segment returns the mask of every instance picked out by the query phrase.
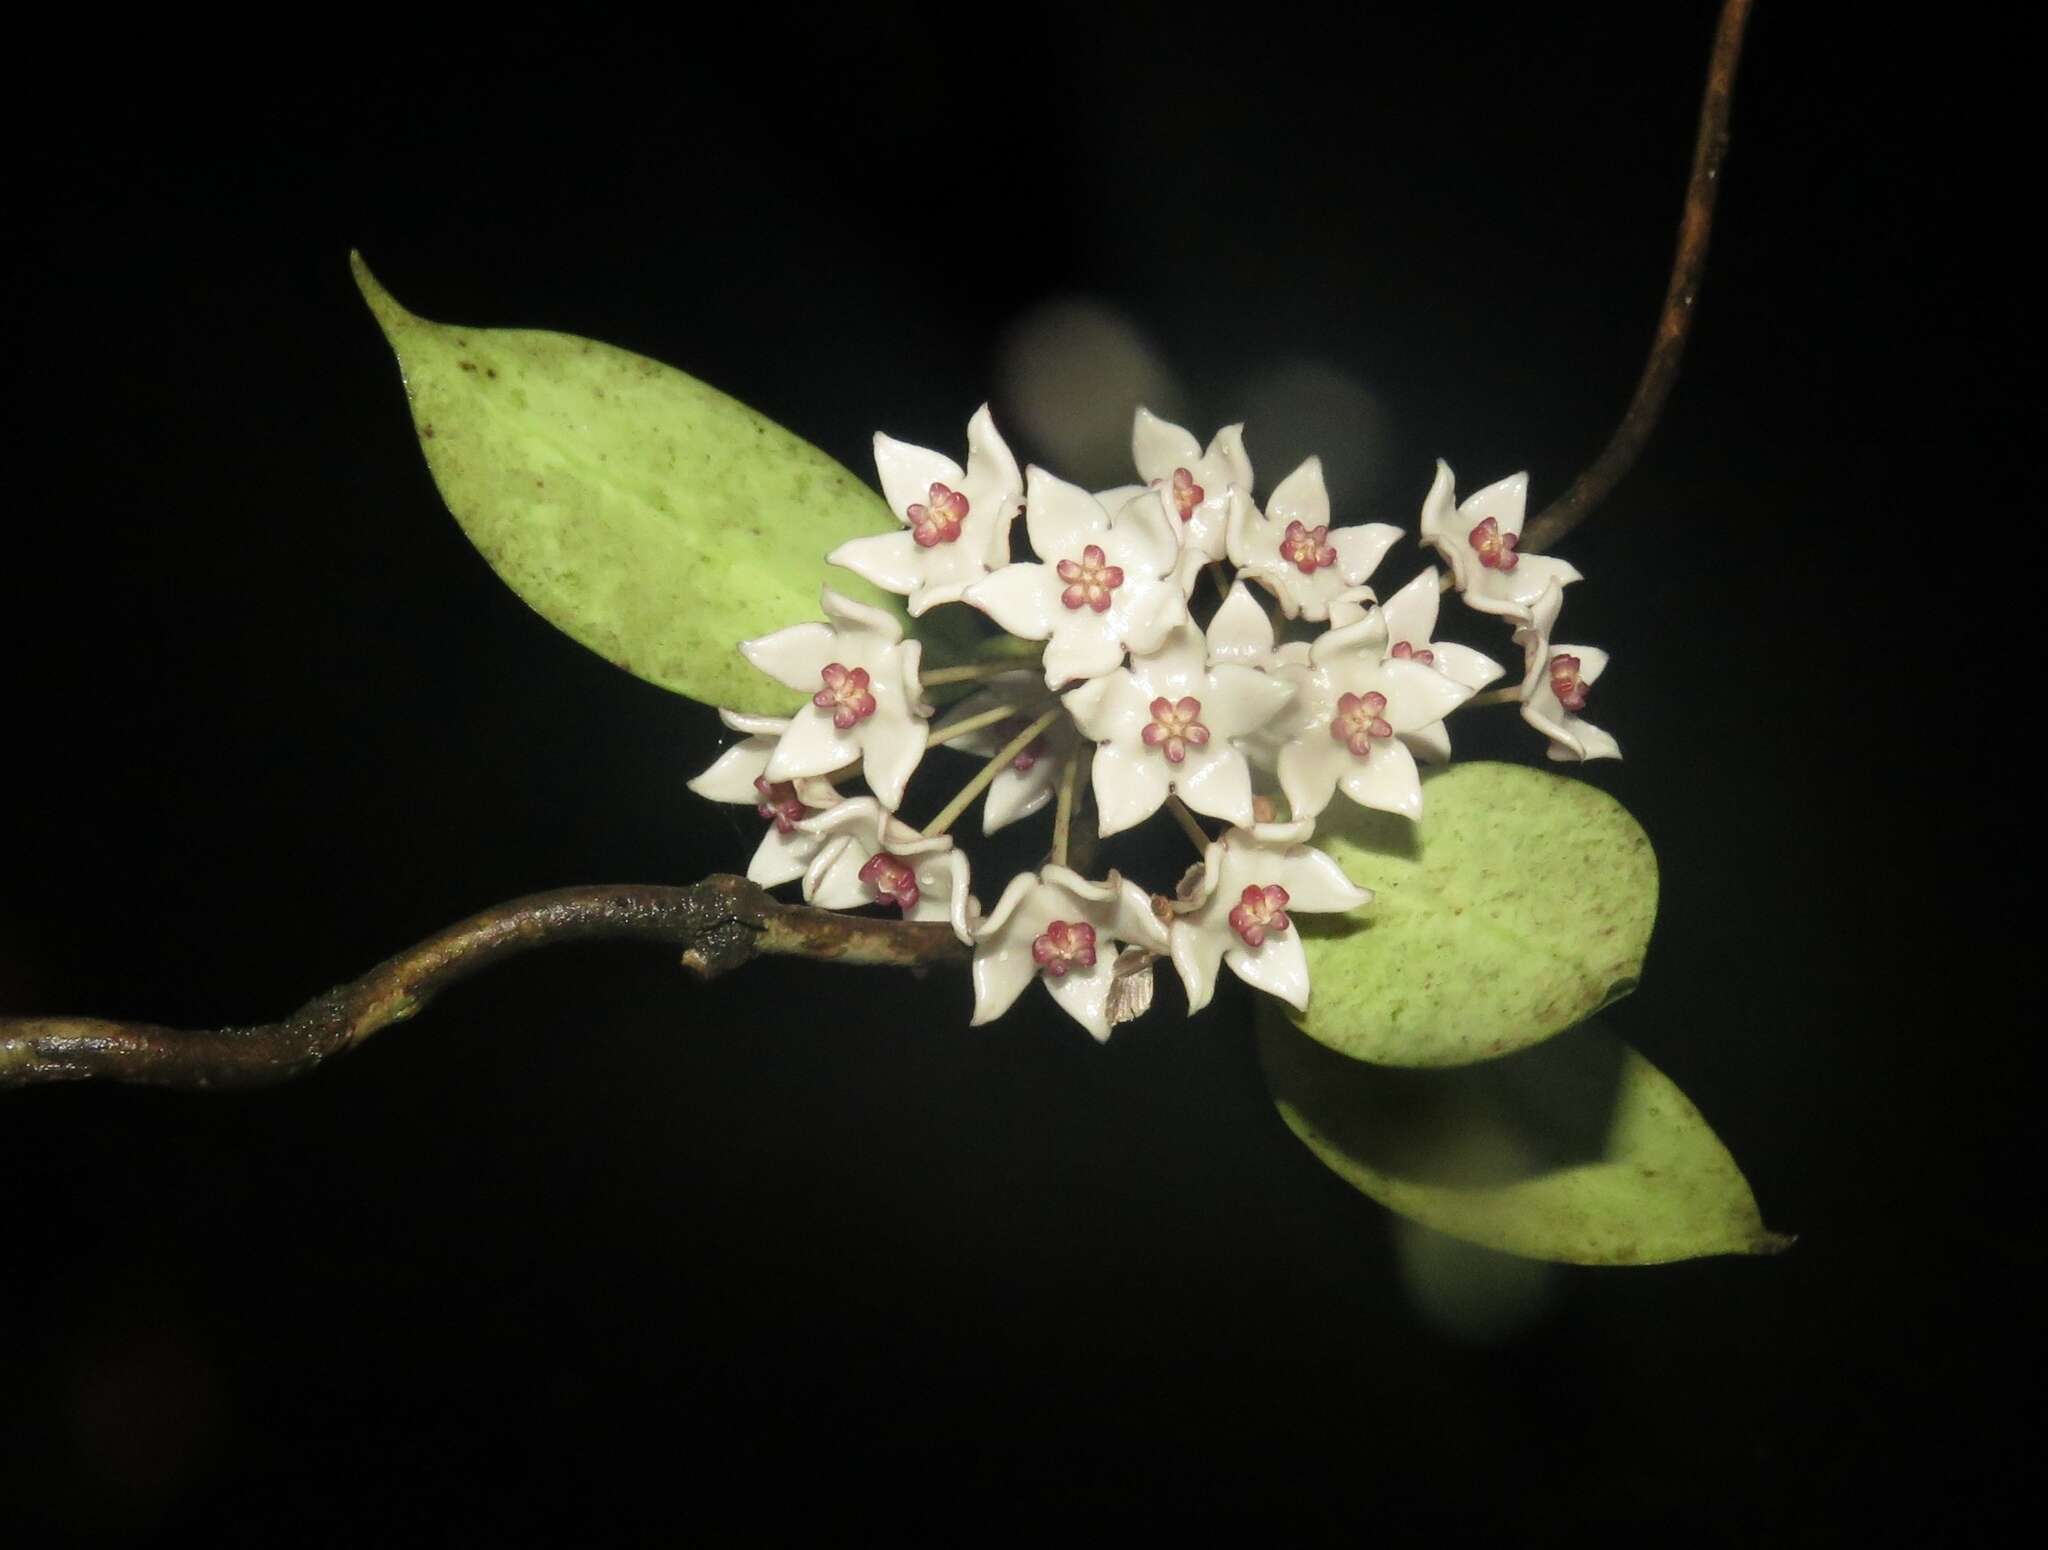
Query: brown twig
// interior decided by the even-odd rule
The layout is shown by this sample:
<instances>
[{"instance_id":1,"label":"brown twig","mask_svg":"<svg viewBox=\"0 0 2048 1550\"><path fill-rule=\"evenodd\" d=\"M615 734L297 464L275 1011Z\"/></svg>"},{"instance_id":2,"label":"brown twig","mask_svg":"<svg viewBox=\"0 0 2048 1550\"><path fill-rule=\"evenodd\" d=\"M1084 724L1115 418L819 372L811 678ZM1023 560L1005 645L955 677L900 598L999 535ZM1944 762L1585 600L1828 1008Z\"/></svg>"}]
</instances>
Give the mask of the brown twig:
<instances>
[{"instance_id":1,"label":"brown twig","mask_svg":"<svg viewBox=\"0 0 2048 1550\"><path fill-rule=\"evenodd\" d=\"M1724 0L1710 57L1693 158L1671 276L1648 359L1629 406L1612 437L1594 462L1523 531L1521 548L1545 552L1589 515L1632 467L1652 431L1673 388L1688 337L1704 269L1722 161L1727 148L1730 100L1752 0Z\"/></svg>"},{"instance_id":2,"label":"brown twig","mask_svg":"<svg viewBox=\"0 0 2048 1550\"><path fill-rule=\"evenodd\" d=\"M720 875L688 886L614 885L566 889L513 900L466 919L391 958L361 977L315 998L283 1021L199 1032L92 1018L0 1018L0 1089L93 1078L190 1090L256 1086L300 1076L379 1031L416 1015L440 990L489 966L536 947L571 941L638 940L680 946L683 966L705 981L765 954L858 964L918 967L966 959L967 952L944 923L890 921L783 904L744 878Z\"/></svg>"}]
</instances>

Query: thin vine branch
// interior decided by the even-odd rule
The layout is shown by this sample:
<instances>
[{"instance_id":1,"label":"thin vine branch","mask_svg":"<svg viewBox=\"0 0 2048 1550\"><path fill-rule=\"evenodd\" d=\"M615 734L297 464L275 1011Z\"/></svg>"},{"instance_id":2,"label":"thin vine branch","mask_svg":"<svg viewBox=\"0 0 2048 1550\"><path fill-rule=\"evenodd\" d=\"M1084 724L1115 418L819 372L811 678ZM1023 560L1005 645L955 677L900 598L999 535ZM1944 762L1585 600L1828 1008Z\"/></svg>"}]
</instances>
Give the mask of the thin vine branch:
<instances>
[{"instance_id":1,"label":"thin vine branch","mask_svg":"<svg viewBox=\"0 0 2048 1550\"><path fill-rule=\"evenodd\" d=\"M1729 144L1729 114L1736 71L1752 0L1723 0L1711 53L1673 267L1650 352L1632 399L1617 429L1593 463L1523 531L1521 548L1547 552L1600 504L1638 459L1672 391L1687 342L1704 271L1723 158Z\"/></svg>"},{"instance_id":2,"label":"thin vine branch","mask_svg":"<svg viewBox=\"0 0 2048 1550\"><path fill-rule=\"evenodd\" d=\"M683 966L707 981L765 954L869 965L924 966L966 960L967 952L944 923L890 921L784 904L744 878L718 875L688 886L610 885L573 888L509 900L449 927L273 1023L200 1031L82 1017L0 1018L0 1089L95 1078L178 1089L213 1090L269 1084L301 1076L379 1031L417 1015L443 988L537 946L576 941L650 941L681 947Z\"/></svg>"},{"instance_id":3,"label":"thin vine branch","mask_svg":"<svg viewBox=\"0 0 2048 1550\"><path fill-rule=\"evenodd\" d=\"M686 886L620 885L566 889L508 901L457 923L273 1023L199 1031L88 1017L0 1017L0 1090L95 1078L184 1090L214 1090L270 1084L301 1076L386 1028L416 1016L441 989L532 948L573 941L636 940L681 947L684 968L706 981L764 955L913 969L967 960L968 952L943 923L866 918L782 903L744 878L717 875ZM1594 463L1525 530L1524 547L1545 550L1587 517L1635 462L1669 396L1681 360L1700 286L1728 131L1729 103L1751 0L1724 0L1713 46L1673 270L1648 361L1620 426ZM1092 808L1084 791L1072 809L1067 859L1077 870L1090 871L1096 838ZM926 685L979 681L1009 670L1014 664L972 664L925 674Z\"/></svg>"}]
</instances>

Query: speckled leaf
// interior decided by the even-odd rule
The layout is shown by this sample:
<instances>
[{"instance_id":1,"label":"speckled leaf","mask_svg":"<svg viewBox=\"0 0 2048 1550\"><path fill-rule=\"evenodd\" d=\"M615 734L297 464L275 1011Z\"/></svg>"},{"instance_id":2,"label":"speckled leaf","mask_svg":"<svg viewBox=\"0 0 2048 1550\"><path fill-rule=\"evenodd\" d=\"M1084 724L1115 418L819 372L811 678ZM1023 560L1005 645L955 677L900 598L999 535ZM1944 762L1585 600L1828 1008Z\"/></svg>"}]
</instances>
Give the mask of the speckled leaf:
<instances>
[{"instance_id":1,"label":"speckled leaf","mask_svg":"<svg viewBox=\"0 0 2048 1550\"><path fill-rule=\"evenodd\" d=\"M903 615L899 601L823 560L841 541L898 526L879 496L825 454L723 393L661 363L600 343L551 332L460 328L428 322L404 310L352 254L355 277L397 355L426 461L448 507L498 575L534 609L579 642L645 680L705 702L758 713L786 714L800 698L741 659L737 641L818 617L821 583Z\"/></svg>"},{"instance_id":2,"label":"speckled leaf","mask_svg":"<svg viewBox=\"0 0 2048 1550\"><path fill-rule=\"evenodd\" d=\"M1346 916L1300 916L1313 989L1307 1012L1295 1019L1310 1035L1353 1058L1400 1066L1451 1066L1497 1057L1568 1029L1635 987L1654 921L1658 889L1657 866L1647 837L1618 801L1582 781L1514 765L1479 762L1455 765L1425 777L1425 817L1418 823L1339 802L1324 812L1315 839L1354 881L1375 891L1374 902Z\"/></svg>"},{"instance_id":3,"label":"speckled leaf","mask_svg":"<svg viewBox=\"0 0 2048 1550\"><path fill-rule=\"evenodd\" d=\"M1402 1215L1455 1238L1524 1257L1591 1265L1651 1264L1721 1254L1779 1252L1793 1241L1766 1229L1749 1186L1728 1152L1685 1095L1641 1055L1592 1023L1503 1059L1451 1070L1400 1070L1349 1059L1304 1036L1270 1007L1260 1017L1259 1046L1268 1084L1284 1122L1325 1164L1359 1190Z\"/></svg>"}]
</instances>

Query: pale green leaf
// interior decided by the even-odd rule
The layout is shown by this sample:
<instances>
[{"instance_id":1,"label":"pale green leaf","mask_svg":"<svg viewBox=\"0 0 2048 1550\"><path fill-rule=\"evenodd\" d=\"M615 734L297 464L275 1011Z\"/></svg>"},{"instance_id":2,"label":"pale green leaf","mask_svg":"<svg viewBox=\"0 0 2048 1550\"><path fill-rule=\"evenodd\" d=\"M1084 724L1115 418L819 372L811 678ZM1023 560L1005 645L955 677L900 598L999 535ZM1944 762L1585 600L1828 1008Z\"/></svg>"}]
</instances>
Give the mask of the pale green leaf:
<instances>
[{"instance_id":1,"label":"pale green leaf","mask_svg":"<svg viewBox=\"0 0 2048 1550\"><path fill-rule=\"evenodd\" d=\"M1299 916L1313 989L1308 1008L1296 1021L1313 1037L1353 1058L1400 1066L1451 1066L1497 1057L1568 1029L1635 987L1656 913L1658 875L1648 838L1619 802L1585 782L1511 764L1459 763L1424 778L1424 817L1417 823L1339 801L1320 817L1315 839L1354 881L1375 891L1374 902L1344 916Z\"/></svg>"},{"instance_id":2,"label":"pale green leaf","mask_svg":"<svg viewBox=\"0 0 2048 1550\"><path fill-rule=\"evenodd\" d=\"M758 713L787 714L801 698L742 660L737 641L818 617L821 584L902 615L901 603L823 560L842 541L898 527L879 496L828 456L739 402L677 370L602 343L550 332L463 328L432 323L406 312L352 254L355 279L397 355L423 452L448 508L499 576L530 606L577 641L643 679L707 703Z\"/></svg>"},{"instance_id":3,"label":"pale green leaf","mask_svg":"<svg viewBox=\"0 0 2048 1550\"><path fill-rule=\"evenodd\" d=\"M1749 1186L1729 1153L1684 1094L1641 1055L1593 1023L1504 1059L1450 1070L1400 1070L1349 1059L1308 1038L1270 1007L1260 1017L1259 1047L1269 1087L1285 1123L1324 1163L1359 1190L1400 1214L1451 1237L1525 1257L1591 1265L1650 1264L1720 1254L1779 1252L1793 1240L1766 1229Z\"/></svg>"}]
</instances>

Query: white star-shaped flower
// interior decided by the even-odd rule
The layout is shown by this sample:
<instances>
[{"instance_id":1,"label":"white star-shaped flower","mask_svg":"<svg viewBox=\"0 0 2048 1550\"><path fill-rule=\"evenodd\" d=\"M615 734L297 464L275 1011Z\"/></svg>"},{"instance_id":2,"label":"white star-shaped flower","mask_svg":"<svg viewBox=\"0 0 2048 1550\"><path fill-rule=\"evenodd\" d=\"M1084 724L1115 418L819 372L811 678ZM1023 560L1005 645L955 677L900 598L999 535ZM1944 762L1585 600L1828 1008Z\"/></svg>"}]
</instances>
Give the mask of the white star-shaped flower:
<instances>
[{"instance_id":1,"label":"white star-shaped flower","mask_svg":"<svg viewBox=\"0 0 2048 1550\"><path fill-rule=\"evenodd\" d=\"M804 819L840 803L840 796L828 781L814 777L778 783L766 779L767 762L787 725L787 719L750 715L723 709L718 712L726 727L748 735L722 753L710 768L687 783L688 789L711 801L752 805L768 826L746 872L748 879L764 887L773 887L800 878L820 845L817 836L799 827Z\"/></svg>"},{"instance_id":2,"label":"white star-shaped flower","mask_svg":"<svg viewBox=\"0 0 2048 1550\"><path fill-rule=\"evenodd\" d=\"M1061 768L1074 751L1078 739L1070 719L1062 718L1046 729L999 771L987 789L982 806L983 833L990 834L1039 811L1054 799ZM1037 671L1023 670L994 677L983 689L952 706L934 730L934 737L953 725L1003 706L1027 707L1043 700L1046 690ZM1023 731L1031 718L1021 708L1016 716L945 742L944 747L990 758Z\"/></svg>"},{"instance_id":3,"label":"white star-shaped flower","mask_svg":"<svg viewBox=\"0 0 2048 1550\"><path fill-rule=\"evenodd\" d=\"M1254 472L1244 449L1241 423L1222 427L1204 451L1191 433L1140 406L1133 419L1132 454L1141 481L1161 495L1184 551L1203 561L1224 559L1227 554L1227 533L1233 488L1250 497Z\"/></svg>"},{"instance_id":4,"label":"white star-shaped flower","mask_svg":"<svg viewBox=\"0 0 2048 1550\"><path fill-rule=\"evenodd\" d=\"M1122 943L1164 954L1168 947L1166 928L1156 919L1145 891L1112 872L1106 882L1095 884L1063 866L1048 865L1039 873L1016 876L976 932L972 976L975 992L974 1026L988 1023L1009 1009L1033 978L1042 978L1055 1000L1099 1041L1108 1039L1111 1028L1109 1006L1115 965Z\"/></svg>"},{"instance_id":5,"label":"white star-shaped flower","mask_svg":"<svg viewBox=\"0 0 2048 1550\"><path fill-rule=\"evenodd\" d=\"M1205 638L1191 623L1175 627L1156 652L1134 655L1129 666L1091 680L1068 694L1064 701L1083 735L1097 742L1091 769L1102 835L1117 833L1151 816L1174 791L1194 810L1235 823L1252 822L1252 791L1248 761L1238 741L1268 724L1294 696L1294 687L1251 666L1225 662L1211 668Z\"/></svg>"},{"instance_id":6,"label":"white star-shaped flower","mask_svg":"<svg viewBox=\"0 0 2048 1550\"><path fill-rule=\"evenodd\" d=\"M771 783L823 775L861 759L866 780L884 806L894 810L925 748L932 707L923 701L920 676L921 644L904 640L897 620L886 612L849 599L827 587L821 592L821 605L830 623L805 623L740 643L742 652L750 663L789 687L812 695L784 729L763 773Z\"/></svg>"},{"instance_id":7,"label":"white star-shaped flower","mask_svg":"<svg viewBox=\"0 0 2048 1550\"><path fill-rule=\"evenodd\" d=\"M1437 621L1441 591L1438 573L1432 566L1379 605L1388 638L1388 657L1422 662L1475 692L1504 675L1507 669L1470 647L1431 639ZM1447 723L1440 721L1399 735L1412 752L1432 763L1448 762L1451 752ZM1358 602L1340 601L1332 605L1330 620L1333 628L1341 628L1366 616L1371 607Z\"/></svg>"},{"instance_id":8,"label":"white star-shaped flower","mask_svg":"<svg viewBox=\"0 0 2048 1550\"><path fill-rule=\"evenodd\" d=\"M1448 465L1439 459L1436 476L1423 505L1419 526L1421 540L1434 546L1449 568L1461 596L1473 608L1526 624L1531 606L1549 584L1564 585L1582 578L1579 572L1564 560L1520 552L1518 546L1524 522L1528 477L1522 472L1485 487L1461 504L1456 502L1454 477Z\"/></svg>"},{"instance_id":9,"label":"white star-shaped flower","mask_svg":"<svg viewBox=\"0 0 2048 1550\"><path fill-rule=\"evenodd\" d=\"M1331 602L1341 596L1371 596L1361 588L1402 530L1382 522L1331 528L1329 500L1319 457L1310 457L1273 490L1263 517L1250 500L1248 488L1236 491L1229 520L1228 555L1244 574L1275 591L1288 618L1327 619Z\"/></svg>"},{"instance_id":10,"label":"white star-shaped flower","mask_svg":"<svg viewBox=\"0 0 2048 1550\"><path fill-rule=\"evenodd\" d=\"M1514 631L1514 639L1525 651L1525 676L1521 686L1522 718L1552 740L1546 754L1554 761L1569 762L1622 757L1618 743L1610 734L1580 718L1587 701L1586 691L1600 678L1609 662L1608 654L1598 647L1552 644L1550 637L1563 602L1561 587L1553 582L1533 603L1530 622Z\"/></svg>"},{"instance_id":11,"label":"white star-shaped flower","mask_svg":"<svg viewBox=\"0 0 2048 1550\"><path fill-rule=\"evenodd\" d=\"M894 817L871 796L845 801L800 825L820 841L820 848L803 877L803 898L824 909L850 909L874 904L895 905L906 920L947 920L962 943L973 945L973 929L980 919L979 905L969 892L967 859L947 836L926 837Z\"/></svg>"},{"instance_id":12,"label":"white star-shaped flower","mask_svg":"<svg viewBox=\"0 0 2048 1550\"><path fill-rule=\"evenodd\" d=\"M1310 993L1307 960L1291 916L1297 912L1344 912L1372 901L1372 893L1353 884L1330 856L1304 844L1314 829L1313 819L1232 828L1207 847L1202 866L1185 885L1169 929L1171 957L1186 987L1190 1013L1201 1010L1212 999L1219 963L1227 962L1241 980L1304 1008Z\"/></svg>"},{"instance_id":13,"label":"white star-shaped flower","mask_svg":"<svg viewBox=\"0 0 2048 1550\"><path fill-rule=\"evenodd\" d=\"M884 590L909 597L908 610L914 617L941 603L959 600L966 587L1009 561L1011 527L1022 503L1023 483L1014 457L996 430L986 404L975 413L968 426L969 461L965 471L942 454L877 434L873 443L883 495L905 530L849 540L828 554L828 563L844 566Z\"/></svg>"},{"instance_id":14,"label":"white star-shaped flower","mask_svg":"<svg viewBox=\"0 0 2048 1550\"><path fill-rule=\"evenodd\" d=\"M1048 642L1042 659L1046 684L1052 687L1110 672L1122 663L1125 652L1154 650L1168 631L1186 617L1185 597L1173 574L1180 550L1158 494L1148 492L1122 507L1114 518L1086 491L1035 467L1028 470L1025 521L1033 549L1042 561L1010 563L967 589L965 599L1015 636Z\"/></svg>"},{"instance_id":15,"label":"white star-shaped flower","mask_svg":"<svg viewBox=\"0 0 2048 1550\"><path fill-rule=\"evenodd\" d=\"M1470 697L1473 691L1430 666L1391 656L1384 618L1377 609L1367 617L1322 635L1310 646L1303 687L1284 720L1294 729L1277 756L1280 781L1296 820L1320 814L1339 785L1358 804L1419 819L1423 807L1420 782L1411 753L1396 734L1416 731L1438 721Z\"/></svg>"}]
</instances>

